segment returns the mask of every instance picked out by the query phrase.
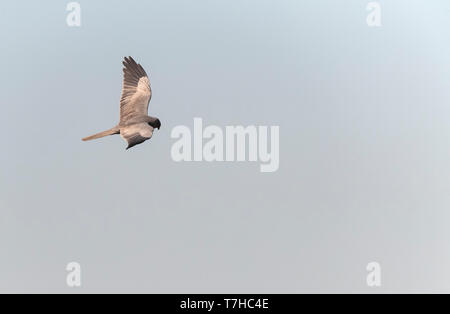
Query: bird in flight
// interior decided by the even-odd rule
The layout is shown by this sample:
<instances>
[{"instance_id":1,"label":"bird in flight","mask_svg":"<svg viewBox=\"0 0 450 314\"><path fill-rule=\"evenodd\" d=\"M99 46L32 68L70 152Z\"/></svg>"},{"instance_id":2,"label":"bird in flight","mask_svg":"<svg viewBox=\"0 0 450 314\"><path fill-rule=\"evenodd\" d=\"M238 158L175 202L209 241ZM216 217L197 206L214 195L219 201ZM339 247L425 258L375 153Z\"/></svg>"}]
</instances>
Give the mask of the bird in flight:
<instances>
[{"instance_id":1,"label":"bird in flight","mask_svg":"<svg viewBox=\"0 0 450 314\"><path fill-rule=\"evenodd\" d=\"M122 89L122 93L120 101L120 121L116 126L108 130L83 138L83 142L111 135L118 134L128 143L126 150L151 138L155 128L160 129L161 124L159 119L154 117L148 116L148 108L152 93L148 76L140 64L137 64L132 57L125 57L123 63L124 66L123 71L124 75Z\"/></svg>"}]
</instances>

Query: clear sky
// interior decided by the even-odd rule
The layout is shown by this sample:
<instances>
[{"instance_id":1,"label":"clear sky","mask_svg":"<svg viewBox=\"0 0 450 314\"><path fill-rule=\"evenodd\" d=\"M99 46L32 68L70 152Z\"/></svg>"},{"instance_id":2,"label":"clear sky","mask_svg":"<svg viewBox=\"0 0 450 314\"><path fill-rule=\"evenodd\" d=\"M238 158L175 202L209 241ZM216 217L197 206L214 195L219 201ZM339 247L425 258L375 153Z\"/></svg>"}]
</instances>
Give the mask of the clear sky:
<instances>
[{"instance_id":1,"label":"clear sky","mask_svg":"<svg viewBox=\"0 0 450 314\"><path fill-rule=\"evenodd\" d=\"M0 158L0 292L130 292L191 293L400 292L450 292L450 145L450 1L380 0L382 27L367 27L367 0L345 0L109 1L81 1L81 28L66 26L66 1L0 1L0 69L1 102L0 129L2 146ZM280 169L273 173L260 173L258 163L172 162L170 130L177 125L192 126L194 117L201 117L205 125L280 125ZM149 73L153 91L149 114L159 117L163 126L150 140L126 152L122 138L114 136L87 143L80 138L114 126L118 119L122 74L121 58L131 54ZM82 265L82 287L76 290L66 287L66 264L75 261ZM374 290L366 286L366 265L375 260L382 266L382 287Z\"/></svg>"}]
</instances>

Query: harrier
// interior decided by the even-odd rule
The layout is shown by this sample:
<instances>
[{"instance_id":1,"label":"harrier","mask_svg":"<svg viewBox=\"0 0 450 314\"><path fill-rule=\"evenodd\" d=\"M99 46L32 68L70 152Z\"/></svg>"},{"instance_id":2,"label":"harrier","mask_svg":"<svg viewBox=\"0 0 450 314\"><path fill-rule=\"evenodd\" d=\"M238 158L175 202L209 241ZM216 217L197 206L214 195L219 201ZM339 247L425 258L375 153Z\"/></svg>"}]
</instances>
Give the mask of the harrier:
<instances>
[{"instance_id":1,"label":"harrier","mask_svg":"<svg viewBox=\"0 0 450 314\"><path fill-rule=\"evenodd\" d=\"M118 134L128 143L126 150L151 138L155 128L160 129L161 124L159 119L154 117L148 116L148 107L152 93L148 77L141 65L136 63L132 57L125 57L123 63L124 67L123 70L124 76L123 80L122 93L120 101L120 121L116 126L108 130L83 138L83 142L111 135Z\"/></svg>"}]
</instances>

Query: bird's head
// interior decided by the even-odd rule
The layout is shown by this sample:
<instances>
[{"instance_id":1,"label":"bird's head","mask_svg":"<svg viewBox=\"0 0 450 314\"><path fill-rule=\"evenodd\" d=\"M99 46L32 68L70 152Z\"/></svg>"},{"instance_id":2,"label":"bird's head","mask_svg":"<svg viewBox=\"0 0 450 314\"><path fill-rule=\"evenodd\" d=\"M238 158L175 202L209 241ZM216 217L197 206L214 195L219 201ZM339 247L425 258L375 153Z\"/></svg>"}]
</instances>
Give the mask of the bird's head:
<instances>
[{"instance_id":1,"label":"bird's head","mask_svg":"<svg viewBox=\"0 0 450 314\"><path fill-rule=\"evenodd\" d=\"M158 129L159 130L161 126L161 124L160 120L156 118L155 120L148 123L148 124L154 128Z\"/></svg>"}]
</instances>

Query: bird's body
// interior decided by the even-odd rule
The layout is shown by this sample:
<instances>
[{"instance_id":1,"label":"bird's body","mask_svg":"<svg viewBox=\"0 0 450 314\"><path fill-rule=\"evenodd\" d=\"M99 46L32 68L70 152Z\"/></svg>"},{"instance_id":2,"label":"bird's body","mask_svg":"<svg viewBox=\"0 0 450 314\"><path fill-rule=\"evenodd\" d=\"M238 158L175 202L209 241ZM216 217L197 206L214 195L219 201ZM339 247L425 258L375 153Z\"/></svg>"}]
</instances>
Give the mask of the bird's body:
<instances>
[{"instance_id":1,"label":"bird's body","mask_svg":"<svg viewBox=\"0 0 450 314\"><path fill-rule=\"evenodd\" d=\"M136 63L131 57L125 57L123 62L124 68L123 67L124 76L122 90L122 94L120 102L120 121L116 126L108 130L83 138L83 142L103 137L109 135L120 134L123 139L128 143L127 149L143 142L151 138L155 128L159 129L161 124L158 118L148 116L148 107L152 93L148 77L141 65Z\"/></svg>"}]
</instances>

